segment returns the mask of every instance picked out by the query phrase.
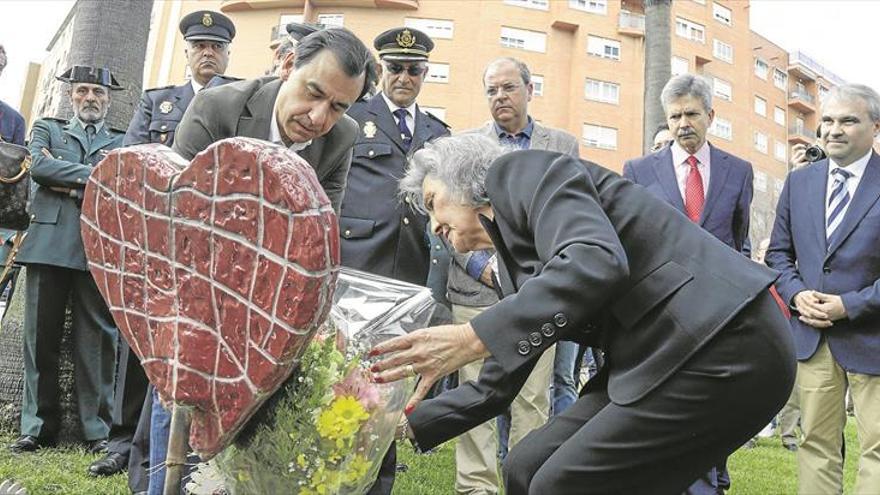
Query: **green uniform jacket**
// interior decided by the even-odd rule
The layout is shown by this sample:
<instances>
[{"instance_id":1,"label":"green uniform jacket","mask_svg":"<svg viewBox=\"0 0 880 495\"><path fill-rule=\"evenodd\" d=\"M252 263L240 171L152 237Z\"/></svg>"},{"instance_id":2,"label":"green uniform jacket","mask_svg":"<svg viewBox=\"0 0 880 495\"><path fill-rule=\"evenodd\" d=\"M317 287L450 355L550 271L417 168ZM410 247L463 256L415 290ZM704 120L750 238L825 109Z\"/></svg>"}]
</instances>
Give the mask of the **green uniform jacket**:
<instances>
[{"instance_id":1,"label":"green uniform jacket","mask_svg":"<svg viewBox=\"0 0 880 495\"><path fill-rule=\"evenodd\" d=\"M25 264L43 264L86 271L87 267L80 230L80 220L82 193L93 167L105 157L107 152L121 146L124 134L108 128L106 123L97 133L90 147L85 131L76 120L67 121L50 118L44 118L34 122L29 147L32 160L31 177L36 187L29 209L31 220L27 236L17 257L17 262ZM54 191L50 187L70 188L73 192L65 193ZM43 147L54 156L48 159L42 152Z\"/></svg>"}]
</instances>

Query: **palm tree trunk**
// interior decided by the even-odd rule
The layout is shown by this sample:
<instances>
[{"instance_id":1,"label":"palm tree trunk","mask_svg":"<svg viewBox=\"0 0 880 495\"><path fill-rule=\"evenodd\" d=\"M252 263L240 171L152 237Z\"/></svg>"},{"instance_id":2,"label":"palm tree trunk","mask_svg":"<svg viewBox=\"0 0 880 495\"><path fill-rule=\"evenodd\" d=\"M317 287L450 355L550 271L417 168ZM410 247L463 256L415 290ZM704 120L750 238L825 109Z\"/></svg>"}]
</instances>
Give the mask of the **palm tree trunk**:
<instances>
[{"instance_id":1,"label":"palm tree trunk","mask_svg":"<svg viewBox=\"0 0 880 495\"><path fill-rule=\"evenodd\" d=\"M670 22L671 0L645 0L645 78L643 129L643 151L646 155L651 149L654 132L665 120L660 98L663 87L670 78L671 72L671 31Z\"/></svg>"}]
</instances>

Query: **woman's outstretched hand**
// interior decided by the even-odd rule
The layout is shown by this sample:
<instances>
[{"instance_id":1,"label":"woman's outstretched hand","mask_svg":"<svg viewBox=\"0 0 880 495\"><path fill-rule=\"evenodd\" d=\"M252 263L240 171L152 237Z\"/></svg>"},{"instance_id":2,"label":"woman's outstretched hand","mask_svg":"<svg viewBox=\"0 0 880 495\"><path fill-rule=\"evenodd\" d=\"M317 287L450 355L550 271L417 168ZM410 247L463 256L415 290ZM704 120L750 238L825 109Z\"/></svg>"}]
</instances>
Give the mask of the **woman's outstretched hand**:
<instances>
[{"instance_id":1,"label":"woman's outstretched hand","mask_svg":"<svg viewBox=\"0 0 880 495\"><path fill-rule=\"evenodd\" d=\"M406 335L383 342L372 349L370 356L386 355L372 366L373 379L380 384L404 379L419 374L421 378L415 391L404 411L408 415L425 396L431 387L437 380L467 364L490 355L486 347L476 334L469 323L457 325L444 325L418 330Z\"/></svg>"}]
</instances>

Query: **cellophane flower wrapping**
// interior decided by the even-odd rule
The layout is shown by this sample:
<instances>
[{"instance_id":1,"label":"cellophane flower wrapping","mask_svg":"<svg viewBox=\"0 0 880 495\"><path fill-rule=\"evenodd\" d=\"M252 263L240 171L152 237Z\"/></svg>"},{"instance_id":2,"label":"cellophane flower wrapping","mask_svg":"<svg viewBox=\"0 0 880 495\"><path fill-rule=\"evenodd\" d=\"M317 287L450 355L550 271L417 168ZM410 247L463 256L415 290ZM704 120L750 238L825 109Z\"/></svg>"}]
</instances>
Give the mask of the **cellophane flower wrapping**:
<instances>
[{"instance_id":1,"label":"cellophane flower wrapping","mask_svg":"<svg viewBox=\"0 0 880 495\"><path fill-rule=\"evenodd\" d=\"M393 439L405 405L415 386L415 378L384 384L373 383L370 378L368 352L376 344L427 325L435 306L429 289L383 277L344 268L340 271L329 321L303 354L299 368L254 418L235 443L215 458L215 465L223 478L226 490L235 495L289 493L305 495L320 494L360 495L366 492L375 480L384 455Z\"/></svg>"}]
</instances>

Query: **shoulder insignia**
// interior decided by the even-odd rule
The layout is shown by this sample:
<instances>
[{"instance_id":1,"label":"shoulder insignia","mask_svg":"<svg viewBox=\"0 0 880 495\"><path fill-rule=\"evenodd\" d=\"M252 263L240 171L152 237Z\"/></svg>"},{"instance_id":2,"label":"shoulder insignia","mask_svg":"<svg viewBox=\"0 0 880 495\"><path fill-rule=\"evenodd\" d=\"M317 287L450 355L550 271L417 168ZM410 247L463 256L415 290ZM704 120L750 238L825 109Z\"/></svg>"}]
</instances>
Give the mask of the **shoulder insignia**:
<instances>
[{"instance_id":1,"label":"shoulder insignia","mask_svg":"<svg viewBox=\"0 0 880 495\"><path fill-rule=\"evenodd\" d=\"M373 121L367 121L363 127L363 133L366 138L371 139L375 137L377 131L377 127Z\"/></svg>"},{"instance_id":2,"label":"shoulder insignia","mask_svg":"<svg viewBox=\"0 0 880 495\"><path fill-rule=\"evenodd\" d=\"M162 102L161 102L159 106L159 111L164 114L166 114L170 113L173 109L173 103L170 101L166 100Z\"/></svg>"}]
</instances>

